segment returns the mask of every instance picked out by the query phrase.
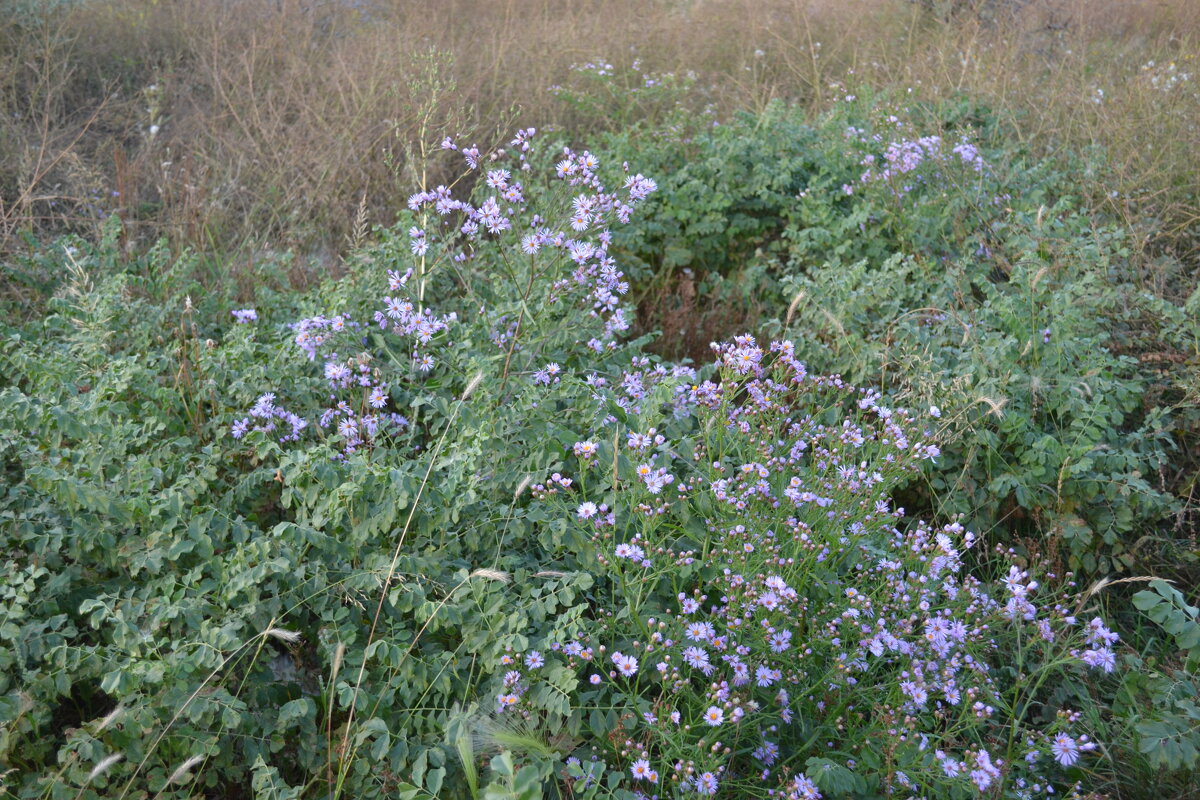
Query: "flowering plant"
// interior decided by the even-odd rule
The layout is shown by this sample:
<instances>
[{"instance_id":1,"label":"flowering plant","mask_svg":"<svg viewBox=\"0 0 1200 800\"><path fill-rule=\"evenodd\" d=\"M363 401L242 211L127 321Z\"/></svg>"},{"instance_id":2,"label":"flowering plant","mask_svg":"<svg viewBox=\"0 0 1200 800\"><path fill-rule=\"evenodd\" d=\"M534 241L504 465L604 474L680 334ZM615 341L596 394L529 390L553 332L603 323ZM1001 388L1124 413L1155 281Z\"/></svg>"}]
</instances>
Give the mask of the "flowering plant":
<instances>
[{"instance_id":1,"label":"flowering plant","mask_svg":"<svg viewBox=\"0 0 1200 800\"><path fill-rule=\"evenodd\" d=\"M622 224L657 184L626 169L623 189L607 190L595 155L564 148L549 186L532 183L531 130L514 137L512 169L486 167L507 156L445 141L443 148L461 153L476 187L466 201L446 185L412 195L405 251L383 251L388 280L379 308L347 309L307 318L294 326L295 344L308 360L321 360L331 399L312 426L267 394L233 430L234 437L288 423L284 441L323 430L337 459L357 468L429 452L423 486L436 467L446 472L434 497L464 515L495 514L482 507L459 510L460 498L486 498L524 471L542 469L532 506L507 512L529 526L547 567L535 575L563 577L569 590L556 617L528 630L516 624L487 644L493 659L477 680L486 687L492 720L559 726L571 733L559 746L496 775L552 774L581 795L814 797L888 792L1048 794L1077 780L1077 763L1095 746L1079 715L1046 692L1066 672L1115 669L1114 635L1098 617L1082 625L1069 576L1042 575L1004 550L992 554L962 525L909 523L893 495L940 454L936 414L889 407L879 393L809 373L788 341L763 347L750 335L716 346L716 364L702 370L656 363L617 341L629 324L620 300L630 286L609 252L611 224ZM456 459L486 459L488 466L463 475L438 461L446 434L471 392L469 437L452 439ZM452 310L434 312L429 301L450 284L462 298ZM494 564L512 560L508 521L495 540ZM447 534L431 530L411 545L446 553ZM525 415L481 421L495 404L522 409ZM461 382L467 386L452 408L438 390ZM454 551L476 563L483 554L461 542ZM1003 583L983 580L999 561Z\"/></svg>"},{"instance_id":2,"label":"flowering plant","mask_svg":"<svg viewBox=\"0 0 1200 800\"><path fill-rule=\"evenodd\" d=\"M658 188L654 180L624 168L623 187L609 192L600 176L597 156L563 147L555 168L556 185L528 186L534 128L518 130L509 147L484 154L477 146L461 147L447 136L441 148L460 153L467 169L461 181L475 184L472 199L458 199L449 185L412 194L407 205L415 223L407 230L408 253L391 251L380 255L396 267L386 270L387 285L369 306L309 317L293 324L295 347L310 361L320 361L330 394L315 427L336 443L340 459L385 442L421 445L404 410L419 397L421 388L443 386L447 379L478 385L472 376L494 376L492 399L510 397L517 375L539 384L558 383L566 359L587 353L593 361L617 350L616 336L630 327L621 299L630 286L607 249L611 241L610 225L628 223L635 206ZM309 421L285 410L271 392L262 396L230 430L235 439L254 431L273 435L281 419L289 425L280 442L299 440ZM448 282L467 294L458 310L436 313L427 299ZM542 207L559 209L559 213L535 213L534 194Z\"/></svg>"},{"instance_id":3,"label":"flowering plant","mask_svg":"<svg viewBox=\"0 0 1200 800\"><path fill-rule=\"evenodd\" d=\"M563 766L563 778L586 796L605 790L616 797L752 796L798 798L886 793L964 795L974 791L1033 797L1072 784L1076 764L1095 746L1071 709L1052 708L1043 687L1061 672L1115 669L1114 635L1099 618L1080 619L1068 575L1048 590L1025 568L1010 562L1002 582L991 584L970 574L967 564L986 555L977 537L956 524L907 523L889 496L902 479L939 455L926 415L886 406L878 394L808 373L785 341L763 349L749 335L717 347L719 379L675 384L668 417L650 405L608 418L603 432L570 448L576 468L534 487L536 498L586 531L606 580L586 623L529 651L506 653L496 699L498 715L531 715L548 674L562 687L562 667L575 674L570 713L586 742ZM623 392L600 390L596 395L620 404Z\"/></svg>"}]
</instances>

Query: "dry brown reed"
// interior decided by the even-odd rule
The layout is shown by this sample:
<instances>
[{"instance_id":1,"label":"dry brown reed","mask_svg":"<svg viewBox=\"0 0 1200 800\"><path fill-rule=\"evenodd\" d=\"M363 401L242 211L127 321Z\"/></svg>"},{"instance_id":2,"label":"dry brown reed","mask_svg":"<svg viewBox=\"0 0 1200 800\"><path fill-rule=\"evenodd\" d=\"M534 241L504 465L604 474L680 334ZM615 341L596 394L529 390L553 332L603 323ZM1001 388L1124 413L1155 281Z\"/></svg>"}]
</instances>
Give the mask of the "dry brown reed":
<instances>
[{"instance_id":1,"label":"dry brown reed","mask_svg":"<svg viewBox=\"0 0 1200 800\"><path fill-rule=\"evenodd\" d=\"M1200 143L1200 114L1193 91L1171 93L1153 85L1153 71L1173 61L1181 71L1196 71L1200 8L1193 0L773 0L442 0L83 0L38 20L14 17L0 27L0 249L16 242L13 233L92 229L103 214L117 214L134 240L166 235L175 244L243 254L267 247L333 256L349 242L362 241L364 220L389 224L420 176L412 172L425 148L446 132L464 132L484 145L516 125L567 126L579 137L627 121L598 114L583 119L555 100L547 87L566 81L571 64L601 57L617 62L638 56L654 71L697 72L699 86L718 109L757 108L776 98L820 108L833 82L852 78L887 89L919 85L927 97L968 91L997 110L1015 138L1037 153L1104 151L1109 168L1081 189L1140 231L1162 226L1175 247L1192 249L1200 192L1190 158Z\"/></svg>"}]
</instances>

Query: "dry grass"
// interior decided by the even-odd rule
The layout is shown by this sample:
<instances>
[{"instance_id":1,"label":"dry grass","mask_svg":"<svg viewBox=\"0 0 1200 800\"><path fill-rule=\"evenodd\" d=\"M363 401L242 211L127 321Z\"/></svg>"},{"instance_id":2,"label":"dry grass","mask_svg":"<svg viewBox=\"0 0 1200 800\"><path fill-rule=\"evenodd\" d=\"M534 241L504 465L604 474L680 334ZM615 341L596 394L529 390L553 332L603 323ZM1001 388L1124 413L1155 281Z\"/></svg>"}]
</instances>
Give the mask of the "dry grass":
<instances>
[{"instance_id":1,"label":"dry grass","mask_svg":"<svg viewBox=\"0 0 1200 800\"><path fill-rule=\"evenodd\" d=\"M516 125L568 125L580 135L625 121L604 116L574 117L546 89L565 80L573 62L640 57L655 71L697 72L700 86L719 109L759 107L776 97L820 108L832 83L853 75L881 87L921 86L926 96L969 91L1001 112L1012 134L1036 152L1104 150L1112 167L1083 188L1094 202L1119 212L1138 231L1162 226L1174 247L1192 251L1200 185L1190 159L1200 143L1199 74L1185 91L1164 91L1141 65L1174 61L1185 72L1196 66L1200 3L1183 0L597 0L564 3L547 0L324 0L84 0L35 24L15 17L0 30L0 250L18 233L92 228L103 214L117 213L132 240L167 235L174 243L227 252L286 248L333 257L371 223L390 223L414 185L439 175L415 172L425 148L447 131L467 132L484 144Z\"/></svg>"}]
</instances>

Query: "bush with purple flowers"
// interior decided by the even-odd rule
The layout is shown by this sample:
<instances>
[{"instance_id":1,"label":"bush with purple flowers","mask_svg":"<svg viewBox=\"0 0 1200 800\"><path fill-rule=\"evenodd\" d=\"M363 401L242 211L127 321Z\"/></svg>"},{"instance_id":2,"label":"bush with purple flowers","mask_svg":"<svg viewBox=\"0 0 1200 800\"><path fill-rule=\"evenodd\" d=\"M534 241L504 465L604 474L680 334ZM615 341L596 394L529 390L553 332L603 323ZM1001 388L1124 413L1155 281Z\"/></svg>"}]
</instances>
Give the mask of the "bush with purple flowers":
<instances>
[{"instance_id":1,"label":"bush with purple flowers","mask_svg":"<svg viewBox=\"0 0 1200 800\"><path fill-rule=\"evenodd\" d=\"M1154 775L1180 788L1197 762L1199 616L1186 587L1135 577L1100 585L1066 571L1135 564L1125 537L1166 513L1146 476L1166 453L1165 411L1139 416L1140 374L1099 323L1119 306L1097 273L1068 271L1063 262L1119 264L1119 236L1077 226L1063 206L1041 213L994 204L1007 168L993 141L959 120L887 122L888 110L842 100L816 127L778 104L714 128L706 116L682 114L678 86L640 86L635 97L597 63L588 68L632 113L657 108L659 132L576 147L524 128L497 147L448 136L435 157L462 169L456 181L418 186L396 224L347 257L344 272L309 291L281 292L283 269L252 292L209 291L163 248L130 259L115 216L98 247L73 239L51 258L70 278L27 322L0 321L0 438L3 623L0 627L0 768L17 798L216 795L266 798L637 798L1030 797L1120 793ZM702 293L742 275L765 282L720 320L732 333L691 363L653 356L644 311L671 289L674 268L691 270ZM1195 341L1186 308L1160 313L1176 341ZM760 301L778 336L738 330ZM1127 590L1152 627L1116 601Z\"/></svg>"},{"instance_id":2,"label":"bush with purple flowers","mask_svg":"<svg viewBox=\"0 0 1200 800\"><path fill-rule=\"evenodd\" d=\"M761 349L748 335L717 348L719 373L695 384L673 379L672 403L609 416L603 433L574 447L573 469L535 487L536 500L587 533L602 578L589 613L540 645L533 667L528 654L505 655L509 667L496 691L495 714L535 716L547 712L541 694L547 679L570 692L569 729L582 731L561 775L584 797L810 797L906 793L940 797L977 792L1032 797L1070 790L1084 774L1071 769L1097 747L1077 713L1049 702L1048 689L1068 676L1114 671L1116 637L1099 617L1083 618L1084 599L1068 576L1041 575L954 523L936 527L908 521L889 495L938 454L933 417L887 406L879 395L808 373L785 341ZM990 583L972 575L971 563L988 571L1008 563L1001 582ZM620 405L621 392L600 390L597 401Z\"/></svg>"}]
</instances>

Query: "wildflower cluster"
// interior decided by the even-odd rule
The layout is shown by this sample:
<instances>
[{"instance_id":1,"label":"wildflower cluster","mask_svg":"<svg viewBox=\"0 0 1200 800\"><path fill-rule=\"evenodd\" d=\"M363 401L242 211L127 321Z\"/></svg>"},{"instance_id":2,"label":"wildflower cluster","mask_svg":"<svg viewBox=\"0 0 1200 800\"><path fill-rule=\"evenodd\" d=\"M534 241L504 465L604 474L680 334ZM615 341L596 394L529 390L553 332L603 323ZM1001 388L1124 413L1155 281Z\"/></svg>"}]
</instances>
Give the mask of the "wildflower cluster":
<instances>
[{"instance_id":1,"label":"wildflower cluster","mask_svg":"<svg viewBox=\"0 0 1200 800\"><path fill-rule=\"evenodd\" d=\"M341 458L374 444L379 436L404 430L410 423L402 414L388 410L390 399L389 386L367 347L366 326L345 313L331 316L318 315L293 324L295 346L310 361L322 360L324 379L330 391L328 405L318 414L318 425L338 437ZM413 300L400 294L411 276L411 270L402 274L392 269L388 274L390 294L383 297L383 309L374 312L374 321L379 329L397 337L404 337L412 341L411 364L418 372L428 372L435 363L432 354L420 351L455 320L453 315L439 317L428 309L418 310ZM297 439L299 432L297 428L290 439ZM235 438L240 435L235 425Z\"/></svg>"},{"instance_id":2,"label":"wildflower cluster","mask_svg":"<svg viewBox=\"0 0 1200 800\"><path fill-rule=\"evenodd\" d=\"M542 666L550 659L578 676L573 705L593 729L591 743L611 743L604 764L633 795L813 798L839 793L837 779L890 793L1011 790L1023 796L1051 795L1094 744L1078 727L1079 715L1065 712L1041 724L1014 714L1053 670L1109 669L1113 635L1099 619L1081 625L1066 594L1051 594L1025 569L1012 564L1003 581L992 585L966 572L966 555L979 541L959 525L902 524L905 514L891 502L891 491L940 452L927 426L933 416L883 405L878 393L851 388L838 378L810 375L785 341L764 349L749 335L714 347L721 380L701 386L669 378L681 391L658 393L660 404L622 422L608 418L609 431L569 447L579 479L556 472L534 495L585 529L613 588L609 601L598 600L595 622L536 651L537 670L516 657L496 696L504 714L533 715ZM612 439L622 442L617 474L602 477L593 493L589 474L611 462ZM677 437L646 423L669 408L668 422ZM619 728L598 709L618 708ZM619 401L619 387L597 389Z\"/></svg>"},{"instance_id":3,"label":"wildflower cluster","mask_svg":"<svg viewBox=\"0 0 1200 800\"><path fill-rule=\"evenodd\" d=\"M526 310L533 305L562 307L567 315L582 312L597 324L565 328L568 335L588 331L596 335L572 342L599 354L616 350L617 337L631 325L621 301L630 284L609 253L611 224L628 222L635 207L658 188L654 180L625 168L622 187L610 191L599 176L600 162L593 154L563 148L554 171L563 212L547 217L533 210L526 185L516 176L529 171L535 128L518 130L506 150L484 154L476 145L461 147L448 136L441 148L461 154L468 172L479 172L474 200L458 198L446 184L411 195L407 204L419 221L406 232L411 266L387 270L387 291L377 298L375 308L358 315L349 312L305 318L293 325L295 346L310 361L320 361L330 393L316 420L318 427L337 437L340 458L376 444L380 437L407 429L411 422L396 409L398 394L439 367L438 343L449 343L450 329L461 322L485 328L505 358L503 368L506 377L523 336L531 336ZM446 267L476 260L491 249L504 253L493 261L508 270L504 284L479 293L487 302L465 318L457 312L437 314L422 301L428 281ZM558 362L550 361L532 367L531 383L549 386L560 382L564 369ZM250 420L243 420L232 430L236 439L249 430ZM499 166L505 156L517 159L516 172ZM233 312L239 323L252 320L254 311ZM506 255L520 251L524 262L514 267ZM407 360L397 362L396 351L408 352ZM287 439L296 439L304 426L299 425ZM539 322L552 326L549 315Z\"/></svg>"},{"instance_id":4,"label":"wildflower cluster","mask_svg":"<svg viewBox=\"0 0 1200 800\"><path fill-rule=\"evenodd\" d=\"M882 154L869 153L863 157L860 164L867 169L858 178L861 184L876 183L886 184L897 197L902 197L912 191L918 184L943 179L940 167L957 162L979 175L987 174L989 170L977 147L966 136L949 148L940 136L930 135L911 139L907 138L890 141L884 146Z\"/></svg>"},{"instance_id":5,"label":"wildflower cluster","mask_svg":"<svg viewBox=\"0 0 1200 800\"><path fill-rule=\"evenodd\" d=\"M1162 64L1152 60L1142 65L1139 70L1143 79L1148 82L1151 87L1162 92L1170 92L1178 87L1186 85L1193 78L1192 73L1180 68L1176 62L1172 61Z\"/></svg>"},{"instance_id":6,"label":"wildflower cluster","mask_svg":"<svg viewBox=\"0 0 1200 800\"><path fill-rule=\"evenodd\" d=\"M565 147L555 168L556 177L571 188L570 210L560 218L548 218L532 211L523 185L506 169L489 169L483 182L487 196L477 205L454 199L446 186L411 196L409 209L421 213L432 212L443 219L436 233L456 261L470 260L488 235L497 238L511 232L521 252L533 265L528 284L533 290L537 279L549 287L547 301L553 304L569 298L590 308L591 315L602 322L603 333L586 344L597 352L614 347L616 336L630 327L625 311L620 305L620 297L629 291L629 284L609 253L611 223L628 223L634 207L658 188L654 181L640 174L627 174L621 191L609 191L599 176L600 161L590 152L576 153ZM517 320L502 315L492 333L492 340L502 349L515 347L524 315ZM510 143L517 153L523 171L532 168L526 158L535 129L523 129ZM426 252L435 233L415 228L411 233L414 251ZM477 147L461 149L469 169L479 168L480 157ZM550 364L535 376L540 384L552 381L558 365ZM445 149L459 149L449 137L442 143Z\"/></svg>"},{"instance_id":7,"label":"wildflower cluster","mask_svg":"<svg viewBox=\"0 0 1200 800\"><path fill-rule=\"evenodd\" d=\"M255 431L270 434L279 431L279 422L283 423L287 426L286 431L277 439L282 443L298 440L302 431L306 428L308 423L296 414L288 411L276 403L276 395L272 393L262 394L248 412L248 416L238 420L232 425L231 434L233 438L240 439L251 431Z\"/></svg>"}]
</instances>

